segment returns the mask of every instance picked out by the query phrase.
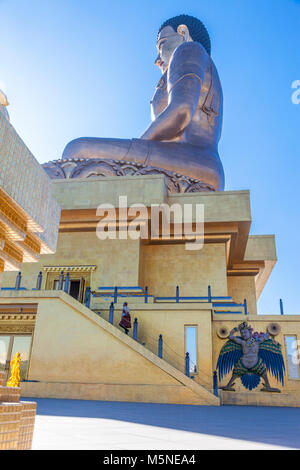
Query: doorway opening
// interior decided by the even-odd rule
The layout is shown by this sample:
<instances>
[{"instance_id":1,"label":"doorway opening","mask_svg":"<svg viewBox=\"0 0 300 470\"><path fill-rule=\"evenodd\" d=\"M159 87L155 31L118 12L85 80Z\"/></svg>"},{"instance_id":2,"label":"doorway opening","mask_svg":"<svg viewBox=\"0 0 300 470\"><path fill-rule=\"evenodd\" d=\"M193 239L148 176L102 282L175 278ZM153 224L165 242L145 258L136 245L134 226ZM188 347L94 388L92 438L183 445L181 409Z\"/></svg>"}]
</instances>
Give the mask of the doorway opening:
<instances>
[{"instance_id":1,"label":"doorway opening","mask_svg":"<svg viewBox=\"0 0 300 470\"><path fill-rule=\"evenodd\" d=\"M80 302L83 302L83 298L85 283L85 279L83 278L79 278L81 279L70 279L69 283L69 287L68 291L69 295ZM53 288L54 290L58 290L59 284L59 280L55 279L53 284ZM63 291L65 287L65 281L63 284Z\"/></svg>"}]
</instances>

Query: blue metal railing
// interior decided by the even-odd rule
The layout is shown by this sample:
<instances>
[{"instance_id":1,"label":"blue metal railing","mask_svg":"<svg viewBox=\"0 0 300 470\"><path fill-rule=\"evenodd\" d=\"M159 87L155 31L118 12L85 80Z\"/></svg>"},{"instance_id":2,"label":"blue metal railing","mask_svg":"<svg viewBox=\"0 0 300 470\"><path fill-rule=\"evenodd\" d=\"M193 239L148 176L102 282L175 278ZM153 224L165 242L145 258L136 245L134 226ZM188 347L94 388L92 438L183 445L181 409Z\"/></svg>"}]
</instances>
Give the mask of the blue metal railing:
<instances>
[{"instance_id":1,"label":"blue metal railing","mask_svg":"<svg viewBox=\"0 0 300 470\"><path fill-rule=\"evenodd\" d=\"M232 301L232 297L230 296L212 296L211 293L211 286L208 286L208 295L206 296L180 296L179 291L179 286L176 286L176 293L175 297L170 296L166 297L156 297L155 300L158 301L175 301L177 304L181 301L201 301L211 303L213 299L214 300L225 300Z\"/></svg>"},{"instance_id":2,"label":"blue metal railing","mask_svg":"<svg viewBox=\"0 0 300 470\"><path fill-rule=\"evenodd\" d=\"M145 287L145 291L141 286L102 286L97 288L99 292L93 292L93 297L103 297L106 299L113 298L116 304L119 298L130 297L136 297L140 298L143 297L145 303L148 303L148 299L152 297L148 292L148 286Z\"/></svg>"},{"instance_id":3,"label":"blue metal railing","mask_svg":"<svg viewBox=\"0 0 300 470\"><path fill-rule=\"evenodd\" d=\"M113 324L114 316L114 304L115 303L111 302L109 312L109 321L112 325Z\"/></svg>"},{"instance_id":4,"label":"blue metal railing","mask_svg":"<svg viewBox=\"0 0 300 470\"><path fill-rule=\"evenodd\" d=\"M217 398L218 396L218 378L216 369L213 373L213 388L214 394Z\"/></svg>"},{"instance_id":5,"label":"blue metal railing","mask_svg":"<svg viewBox=\"0 0 300 470\"><path fill-rule=\"evenodd\" d=\"M17 289L14 287L1 287L0 289L4 291L9 291L22 290L24 291L28 289L24 287L19 287L21 288Z\"/></svg>"},{"instance_id":6,"label":"blue metal railing","mask_svg":"<svg viewBox=\"0 0 300 470\"><path fill-rule=\"evenodd\" d=\"M158 344L158 355L161 359L163 356L163 339L162 334L159 335Z\"/></svg>"},{"instance_id":7,"label":"blue metal railing","mask_svg":"<svg viewBox=\"0 0 300 470\"><path fill-rule=\"evenodd\" d=\"M36 290L41 290L42 282L42 272L40 271L37 277Z\"/></svg>"},{"instance_id":8,"label":"blue metal railing","mask_svg":"<svg viewBox=\"0 0 300 470\"><path fill-rule=\"evenodd\" d=\"M248 313L247 302L246 298L243 303L234 303L231 296L213 296L211 286L208 284L208 289L207 296L180 296L180 287L176 286L175 296L155 297L149 294L148 285L144 289L140 286L104 286L98 287L98 292L92 292L90 287L86 288L84 303L86 305L90 305L91 297L103 297L106 299L113 298L113 303L117 303L118 298L130 297L133 298L144 298L144 302L148 303L149 298L153 299L157 302L173 302L177 303L184 302L206 302L211 303L215 314L242 314L242 311L238 310L221 310L222 307L242 307L246 316ZM61 271L59 277L58 286L58 290L63 290L68 293L70 282L70 274L68 271L64 277L64 271ZM24 291L29 289L21 286L22 280L22 272L17 273L15 287L0 287L0 291L15 291L19 290ZM41 270L37 276L36 287L32 288L32 290L41 290L43 277ZM280 310L280 315L284 315L283 301L279 298Z\"/></svg>"},{"instance_id":9,"label":"blue metal railing","mask_svg":"<svg viewBox=\"0 0 300 470\"><path fill-rule=\"evenodd\" d=\"M178 298L176 297L169 296L167 297L155 297L155 300L174 300L178 299L179 303L182 300L195 300L195 301L199 300L204 301L208 303L212 303L210 302L208 302L208 297L202 296L179 296ZM227 300L225 299L232 300L232 297L212 297L212 299L222 299Z\"/></svg>"},{"instance_id":10,"label":"blue metal railing","mask_svg":"<svg viewBox=\"0 0 300 470\"><path fill-rule=\"evenodd\" d=\"M90 287L86 287L84 301L84 305L89 308L90 308L91 293L91 289Z\"/></svg>"},{"instance_id":11,"label":"blue metal railing","mask_svg":"<svg viewBox=\"0 0 300 470\"><path fill-rule=\"evenodd\" d=\"M185 375L189 377L190 375L190 359L189 354L190 353L186 352L185 361Z\"/></svg>"},{"instance_id":12,"label":"blue metal railing","mask_svg":"<svg viewBox=\"0 0 300 470\"><path fill-rule=\"evenodd\" d=\"M138 322L137 318L134 319L133 330L133 339L137 341L138 335Z\"/></svg>"},{"instance_id":13,"label":"blue metal railing","mask_svg":"<svg viewBox=\"0 0 300 470\"><path fill-rule=\"evenodd\" d=\"M211 287L212 286L208 285L208 301L210 304L212 300L211 291Z\"/></svg>"},{"instance_id":14,"label":"blue metal railing","mask_svg":"<svg viewBox=\"0 0 300 470\"><path fill-rule=\"evenodd\" d=\"M214 314L243 314L243 312L241 310L237 311L221 310L214 310Z\"/></svg>"},{"instance_id":15,"label":"blue metal railing","mask_svg":"<svg viewBox=\"0 0 300 470\"><path fill-rule=\"evenodd\" d=\"M21 277L21 273L20 271L17 275L16 279L15 288L16 290L20 290L22 275Z\"/></svg>"},{"instance_id":16,"label":"blue metal railing","mask_svg":"<svg viewBox=\"0 0 300 470\"><path fill-rule=\"evenodd\" d=\"M67 272L64 285L64 291L67 293L69 293L70 276L69 272Z\"/></svg>"},{"instance_id":17,"label":"blue metal railing","mask_svg":"<svg viewBox=\"0 0 300 470\"><path fill-rule=\"evenodd\" d=\"M279 302L280 302L280 314L283 315L284 315L283 304L283 302L281 298Z\"/></svg>"}]
</instances>

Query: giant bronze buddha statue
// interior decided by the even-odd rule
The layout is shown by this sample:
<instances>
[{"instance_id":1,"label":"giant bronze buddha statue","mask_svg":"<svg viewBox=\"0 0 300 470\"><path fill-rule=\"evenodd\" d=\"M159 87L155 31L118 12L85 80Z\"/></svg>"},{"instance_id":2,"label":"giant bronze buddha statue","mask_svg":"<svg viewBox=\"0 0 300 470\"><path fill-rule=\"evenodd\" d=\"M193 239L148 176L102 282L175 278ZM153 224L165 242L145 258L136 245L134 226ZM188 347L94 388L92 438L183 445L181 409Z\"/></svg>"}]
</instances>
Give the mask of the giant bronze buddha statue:
<instances>
[{"instance_id":1,"label":"giant bronze buddha statue","mask_svg":"<svg viewBox=\"0 0 300 470\"><path fill-rule=\"evenodd\" d=\"M164 22L159 30L157 38L157 49L158 53L155 63L161 70L162 76L157 85L151 103L152 122L139 139L124 139L83 137L70 141L65 148L59 165L72 169L72 163L77 162L70 177L90 176L109 173L115 163L121 171L126 165L136 169L139 174L163 172L174 182L187 180L189 185L168 185L175 191L224 190L224 174L218 151L218 143L221 135L223 98L221 85L216 68L210 56L211 48L210 40L207 30L200 20L187 15L180 15ZM51 165L46 164L45 168L51 176ZM90 167L90 173L86 172Z\"/></svg>"}]
</instances>

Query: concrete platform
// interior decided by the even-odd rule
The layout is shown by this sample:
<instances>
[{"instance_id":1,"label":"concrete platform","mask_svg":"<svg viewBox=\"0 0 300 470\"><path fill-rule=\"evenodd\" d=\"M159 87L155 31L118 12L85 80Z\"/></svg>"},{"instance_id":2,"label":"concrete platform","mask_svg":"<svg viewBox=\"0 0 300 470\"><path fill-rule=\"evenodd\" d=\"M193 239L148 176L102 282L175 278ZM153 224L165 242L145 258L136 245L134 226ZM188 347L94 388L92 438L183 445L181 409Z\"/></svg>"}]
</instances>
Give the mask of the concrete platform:
<instances>
[{"instance_id":1,"label":"concrete platform","mask_svg":"<svg viewBox=\"0 0 300 470\"><path fill-rule=\"evenodd\" d=\"M52 399L35 399L38 404L33 443L33 450L44 449L101 449L108 450L119 449L123 450L142 449L150 450L157 449L282 449L300 449L300 410L295 408L250 407L246 406L240 407L233 406L213 407L182 405L155 404Z\"/></svg>"}]
</instances>

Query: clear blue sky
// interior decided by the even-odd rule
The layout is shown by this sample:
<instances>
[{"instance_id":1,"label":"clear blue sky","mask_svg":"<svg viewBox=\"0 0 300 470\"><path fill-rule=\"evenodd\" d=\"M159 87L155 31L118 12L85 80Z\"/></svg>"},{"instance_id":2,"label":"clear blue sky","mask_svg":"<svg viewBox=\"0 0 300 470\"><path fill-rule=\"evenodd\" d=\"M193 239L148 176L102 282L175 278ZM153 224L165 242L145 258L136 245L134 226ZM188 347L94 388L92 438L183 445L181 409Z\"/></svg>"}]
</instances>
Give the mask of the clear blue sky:
<instances>
[{"instance_id":1,"label":"clear blue sky","mask_svg":"<svg viewBox=\"0 0 300 470\"><path fill-rule=\"evenodd\" d=\"M199 17L208 28L212 42L212 54L221 78L224 94L224 121L220 152L225 170L227 190L251 189L252 221L251 234L276 234L278 262L259 301L259 313L279 312L278 299L283 297L286 313L300 313L298 298L300 261L299 250L299 178L300 172L299 153L300 105L291 104L292 82L300 79L300 0L142 0L0 0L1 33L0 38L0 80L9 98L11 121L21 136L40 162L59 158L68 140L82 136L117 137L139 137L150 121L149 103L160 74L153 62L156 55L155 45L157 29L164 20L177 14L186 13Z\"/></svg>"}]
</instances>

